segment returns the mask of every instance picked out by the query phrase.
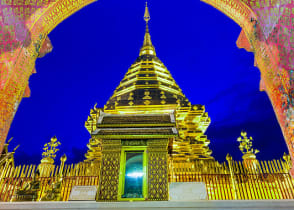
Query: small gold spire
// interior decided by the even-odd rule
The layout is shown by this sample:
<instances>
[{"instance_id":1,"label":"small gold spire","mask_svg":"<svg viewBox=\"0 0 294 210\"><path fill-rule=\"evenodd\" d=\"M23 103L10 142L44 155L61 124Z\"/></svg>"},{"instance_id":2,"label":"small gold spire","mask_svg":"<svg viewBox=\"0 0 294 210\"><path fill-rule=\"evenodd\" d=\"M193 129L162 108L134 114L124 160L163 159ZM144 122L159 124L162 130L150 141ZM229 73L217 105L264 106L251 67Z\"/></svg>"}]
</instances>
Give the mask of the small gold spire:
<instances>
[{"instance_id":1,"label":"small gold spire","mask_svg":"<svg viewBox=\"0 0 294 210\"><path fill-rule=\"evenodd\" d=\"M149 20L150 20L150 16L147 4L147 0L146 2L145 11L144 15L144 19L146 22L147 25Z\"/></svg>"},{"instance_id":2,"label":"small gold spire","mask_svg":"<svg viewBox=\"0 0 294 210\"><path fill-rule=\"evenodd\" d=\"M143 55L147 54L150 55L156 55L154 46L152 45L151 38L149 33L148 22L150 19L150 15L149 10L147 4L147 0L146 3L144 16L144 19L146 23L146 27L144 39L143 45L141 49L140 50L140 56Z\"/></svg>"}]
</instances>

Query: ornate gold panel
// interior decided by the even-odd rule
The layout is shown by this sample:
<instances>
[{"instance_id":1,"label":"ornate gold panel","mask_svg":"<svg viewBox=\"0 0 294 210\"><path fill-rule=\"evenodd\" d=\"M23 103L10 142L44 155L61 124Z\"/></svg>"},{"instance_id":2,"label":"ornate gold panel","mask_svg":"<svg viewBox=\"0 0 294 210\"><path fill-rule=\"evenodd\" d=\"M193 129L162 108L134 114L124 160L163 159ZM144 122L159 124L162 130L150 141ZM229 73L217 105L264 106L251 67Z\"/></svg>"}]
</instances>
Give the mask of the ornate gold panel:
<instances>
[{"instance_id":1,"label":"ornate gold panel","mask_svg":"<svg viewBox=\"0 0 294 210\"><path fill-rule=\"evenodd\" d=\"M117 199L118 194L119 174L120 165L121 145L121 141L119 140L103 140L102 143L102 160L101 165L100 180L98 192L97 196L97 200L102 201L116 201Z\"/></svg>"},{"instance_id":2,"label":"ornate gold panel","mask_svg":"<svg viewBox=\"0 0 294 210\"><path fill-rule=\"evenodd\" d=\"M147 142L148 148L148 200L168 200L168 164L167 166L168 155L167 151L168 139L157 139L155 140L150 140Z\"/></svg>"}]
</instances>

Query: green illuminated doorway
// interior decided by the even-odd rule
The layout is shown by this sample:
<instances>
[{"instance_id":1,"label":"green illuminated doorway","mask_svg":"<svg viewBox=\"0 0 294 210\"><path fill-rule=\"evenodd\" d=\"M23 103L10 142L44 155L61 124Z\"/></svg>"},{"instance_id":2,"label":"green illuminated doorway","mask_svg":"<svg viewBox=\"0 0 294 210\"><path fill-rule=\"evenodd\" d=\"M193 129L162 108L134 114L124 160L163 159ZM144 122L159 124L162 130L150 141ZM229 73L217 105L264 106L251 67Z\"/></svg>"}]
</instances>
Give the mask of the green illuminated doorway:
<instances>
[{"instance_id":1,"label":"green illuminated doorway","mask_svg":"<svg viewBox=\"0 0 294 210\"><path fill-rule=\"evenodd\" d=\"M136 146L134 147L123 147L121 155L120 174L119 185L119 200L145 200L147 193L147 184L146 167L146 147Z\"/></svg>"}]
</instances>

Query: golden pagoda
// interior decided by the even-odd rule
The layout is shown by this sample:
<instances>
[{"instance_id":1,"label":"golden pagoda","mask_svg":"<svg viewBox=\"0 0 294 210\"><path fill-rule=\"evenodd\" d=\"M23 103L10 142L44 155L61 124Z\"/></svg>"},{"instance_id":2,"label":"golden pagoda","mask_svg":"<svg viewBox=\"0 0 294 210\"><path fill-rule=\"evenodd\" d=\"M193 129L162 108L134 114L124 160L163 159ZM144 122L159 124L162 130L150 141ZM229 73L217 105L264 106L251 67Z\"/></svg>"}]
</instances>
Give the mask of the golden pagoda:
<instances>
[{"instance_id":1,"label":"golden pagoda","mask_svg":"<svg viewBox=\"0 0 294 210\"><path fill-rule=\"evenodd\" d=\"M166 166L166 172L168 169L167 165L172 162L185 163L197 160L208 161L213 161L212 153L208 146L210 142L204 134L210 123L210 119L203 105L192 105L175 81L169 71L156 55L155 48L152 43L148 25L150 18L149 11L146 3L144 18L146 25L144 40L138 57L128 70L124 77L104 107L105 108L96 108L96 106L90 111L90 115L85 125L91 135L85 162L96 162L101 170L100 176L103 180L103 168L107 168L104 173L111 173L114 177L119 173L118 170L127 170L127 166L118 164L125 163L129 151L141 151L146 150L148 162L144 163L146 168L150 168L148 165L152 164L150 151L152 150L150 144L161 148L161 155L165 160L160 164ZM147 193L147 189L151 189L145 182L143 188L146 192L138 196L132 194L124 195L124 181L115 179L105 180L105 187L109 187L110 183L115 183L119 182L119 187L111 188L111 192L117 192L110 196L106 192L100 184L101 191L98 200L116 200L116 197L123 199L126 198L133 198L155 200L167 200L167 187L168 181L159 184L166 193L161 193L157 195ZM105 163L106 159L112 161L111 165ZM121 152L126 150L126 154ZM120 171L120 174L126 172ZM127 179L124 177L118 179ZM117 154L116 158L113 154ZM114 167L116 171L112 171Z\"/></svg>"},{"instance_id":2,"label":"golden pagoda","mask_svg":"<svg viewBox=\"0 0 294 210\"><path fill-rule=\"evenodd\" d=\"M203 105L192 105L175 81L169 71L156 55L155 49L151 41L148 24L150 17L147 5L146 4L144 19L146 22L146 28L143 45L140 50L139 56L131 66L109 100L107 102L103 109L97 109L96 107L92 110L86 123L86 127L91 134L96 128L97 119L101 113L106 114L156 114L173 113L176 121L176 125L179 135L170 146L170 155L174 161L191 161L196 159L209 160L213 160L212 153L208 146L210 142L204 134L210 123L210 119ZM88 146L90 149L86 156L87 160L92 160L94 156L97 156L100 151L97 147L100 143L92 137ZM93 154L93 148L98 151Z\"/></svg>"}]
</instances>

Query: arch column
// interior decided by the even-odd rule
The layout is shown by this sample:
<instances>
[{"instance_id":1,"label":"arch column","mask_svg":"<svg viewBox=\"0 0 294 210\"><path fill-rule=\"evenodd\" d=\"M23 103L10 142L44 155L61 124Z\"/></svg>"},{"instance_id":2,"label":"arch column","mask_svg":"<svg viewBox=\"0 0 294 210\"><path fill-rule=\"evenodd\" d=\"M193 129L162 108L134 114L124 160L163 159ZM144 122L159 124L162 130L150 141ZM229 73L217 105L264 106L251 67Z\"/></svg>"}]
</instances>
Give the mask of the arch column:
<instances>
[{"instance_id":1,"label":"arch column","mask_svg":"<svg viewBox=\"0 0 294 210\"><path fill-rule=\"evenodd\" d=\"M255 14L254 11L262 7L260 5L265 3L261 1L242 0L201 0L204 2L216 8L229 17L242 27L242 30L237 41L237 46L246 50L254 53L255 59L254 64L259 68L261 75L260 86L260 90L266 92L271 102L280 126L292 160L292 165L294 165L294 101L293 103L294 87L293 82L294 76L290 69L291 64L283 68L280 62L283 58L279 55L279 51L276 43L268 41L269 40L266 36L264 30L268 26L265 24L261 25L261 23L265 17L260 17ZM289 10L294 9L294 3L290 3L287 5L282 5ZM290 171L293 178L294 176L294 166ZM290 18L291 14L288 12L284 17ZM264 9L269 11L272 8L264 6ZM291 34L287 34L290 42L290 38ZM286 58L291 57L289 54ZM271 15L279 15L275 13ZM252 6L248 7L253 4L255 8ZM281 9L280 12L284 10Z\"/></svg>"},{"instance_id":2,"label":"arch column","mask_svg":"<svg viewBox=\"0 0 294 210\"><path fill-rule=\"evenodd\" d=\"M20 14L24 16L27 8L32 9L28 11L36 11L26 18L25 19L25 26L28 30L25 38L30 40L30 44L27 46L21 45L16 49L12 51L3 53L0 56L0 73L1 77L0 86L0 151L2 151L9 129L19 104L24 96L29 95L28 82L29 78L35 71L35 61L40 53L41 48L43 51L43 55L50 50L50 46L44 46L43 43L47 39L46 45L48 44L48 40L47 36L58 24L71 15L85 6L95 1L96 0L73 0L39 1L33 5L29 5L31 3L24 0L22 2L18 2L18 6L23 8L24 14ZM9 11L13 11L10 1L4 0L1 6L6 7ZM16 30L15 26L12 22L11 26Z\"/></svg>"}]
</instances>

